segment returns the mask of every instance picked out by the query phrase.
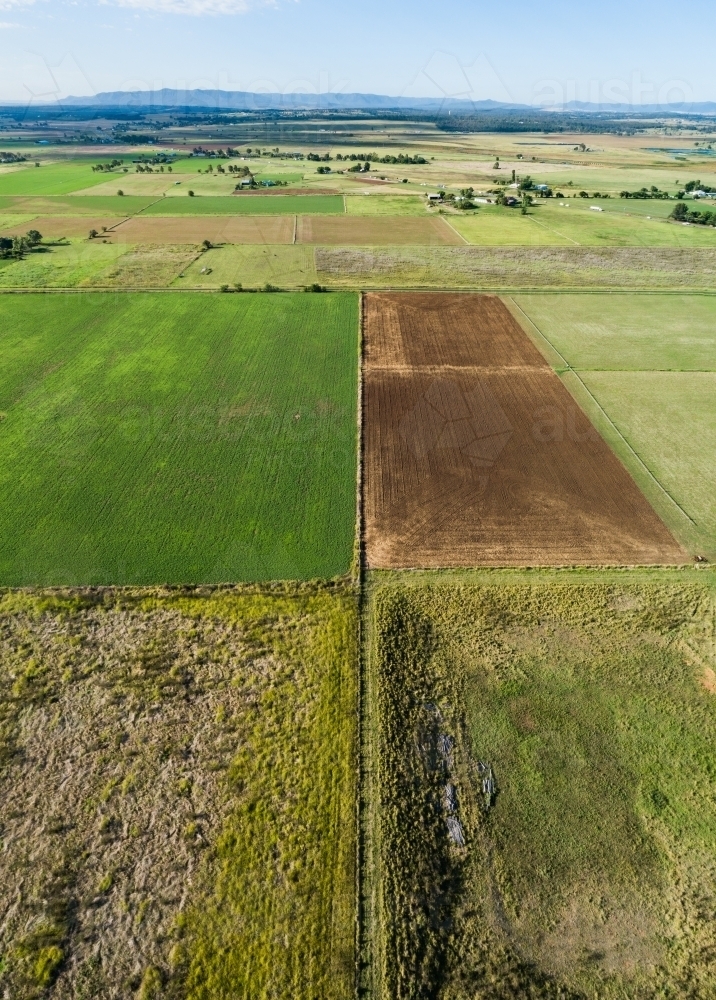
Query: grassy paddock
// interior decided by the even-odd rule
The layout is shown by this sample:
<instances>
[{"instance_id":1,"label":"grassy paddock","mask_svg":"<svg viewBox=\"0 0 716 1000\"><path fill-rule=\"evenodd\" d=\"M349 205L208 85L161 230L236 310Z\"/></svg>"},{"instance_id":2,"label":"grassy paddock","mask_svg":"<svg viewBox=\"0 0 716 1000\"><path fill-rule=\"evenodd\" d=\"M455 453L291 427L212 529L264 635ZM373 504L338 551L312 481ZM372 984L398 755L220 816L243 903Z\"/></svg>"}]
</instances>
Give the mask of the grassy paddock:
<instances>
[{"instance_id":1,"label":"grassy paddock","mask_svg":"<svg viewBox=\"0 0 716 1000\"><path fill-rule=\"evenodd\" d=\"M125 217L138 213L153 203L157 199L152 197L118 196L101 196L97 195L81 197L46 197L41 194L35 197L24 197L0 199L0 212L27 214L31 213L33 217L51 215L83 216L94 217L105 215ZM0 225L4 221L0 214Z\"/></svg>"},{"instance_id":2,"label":"grassy paddock","mask_svg":"<svg viewBox=\"0 0 716 1000\"><path fill-rule=\"evenodd\" d=\"M716 233L708 227L682 226L671 223L660 217L647 218L645 213L628 214L616 211L591 212L590 204L607 206L608 202L591 201L581 204L577 201L569 201L569 207L563 208L553 201L532 207L524 217L517 209L488 206L468 215L450 216L450 221L470 243L477 245L612 246L688 247L693 246L716 247Z\"/></svg>"},{"instance_id":3,"label":"grassy paddock","mask_svg":"<svg viewBox=\"0 0 716 1000\"><path fill-rule=\"evenodd\" d=\"M21 260L9 262L0 273L0 288L74 288L91 284L126 251L127 247L97 241L91 244L84 240L76 239L62 245L54 246L42 252L32 252Z\"/></svg>"},{"instance_id":4,"label":"grassy paddock","mask_svg":"<svg viewBox=\"0 0 716 1000\"><path fill-rule=\"evenodd\" d=\"M0 172L0 196L35 195L62 195L105 182L108 176L103 173L93 173L91 167L98 162L106 161L110 158L99 156L95 159L81 159L50 163L44 163L39 167L34 167L34 161L23 165L18 169L7 172ZM117 186L121 188L121 178L125 176L121 169L113 175L117 180Z\"/></svg>"},{"instance_id":5,"label":"grassy paddock","mask_svg":"<svg viewBox=\"0 0 716 1000\"><path fill-rule=\"evenodd\" d=\"M371 668L376 681L380 795L379 829L382 918L376 932L382 963L382 996L530 997L708 996L716 984L709 955L714 946L716 811L710 791L716 741L716 680L713 639L716 580L710 571L376 573L372 580ZM448 839L445 785L457 789L452 814L461 823L467 846L458 847ZM491 763L498 788L491 810L485 811L477 760ZM439 750L439 736L450 736L454 746L447 762Z\"/></svg>"},{"instance_id":6,"label":"grassy paddock","mask_svg":"<svg viewBox=\"0 0 716 1000\"><path fill-rule=\"evenodd\" d=\"M552 345L562 356L549 355L549 360L561 371L563 380L626 465L675 535L692 551L712 557L716 556L716 506L713 500L713 485L716 480L716 421L712 402L716 388L716 340L712 334L716 317L716 299L710 295L589 295L515 296L516 314L524 323L525 314L535 326L525 325L539 346Z\"/></svg>"},{"instance_id":7,"label":"grassy paddock","mask_svg":"<svg viewBox=\"0 0 716 1000\"><path fill-rule=\"evenodd\" d=\"M232 1000L237 996L348 1000L353 997L356 616L354 595L348 588L284 587L206 591L7 592L0 594L0 790L3 801L3 850L0 854L0 904L4 913L0 990L22 998L131 996L197 1000Z\"/></svg>"},{"instance_id":8,"label":"grassy paddock","mask_svg":"<svg viewBox=\"0 0 716 1000\"><path fill-rule=\"evenodd\" d=\"M401 196L397 195L381 195L372 193L368 195L346 195L346 210L349 215L366 216L382 215L397 216L401 215L422 216L426 214L426 199L418 195Z\"/></svg>"},{"instance_id":9,"label":"grassy paddock","mask_svg":"<svg viewBox=\"0 0 716 1000\"><path fill-rule=\"evenodd\" d=\"M0 336L4 361L0 374L0 582L8 585L183 582L329 577L349 571L355 522L357 303L355 295L203 296L192 294L86 294L79 296L0 296Z\"/></svg>"},{"instance_id":10,"label":"grassy paddock","mask_svg":"<svg viewBox=\"0 0 716 1000\"><path fill-rule=\"evenodd\" d=\"M530 248L522 246L494 246L487 248L472 246L439 247L395 246L387 247L316 247L316 265L320 281L343 287L404 287L538 290L547 289L623 288L650 289L713 289L716 272L716 249L547 246Z\"/></svg>"},{"instance_id":11,"label":"grassy paddock","mask_svg":"<svg viewBox=\"0 0 716 1000\"><path fill-rule=\"evenodd\" d=\"M238 282L245 288L263 288L267 283L283 288L299 288L317 282L313 247L305 245L225 245L202 254L174 284L184 287L220 287L223 283L232 286Z\"/></svg>"}]
</instances>

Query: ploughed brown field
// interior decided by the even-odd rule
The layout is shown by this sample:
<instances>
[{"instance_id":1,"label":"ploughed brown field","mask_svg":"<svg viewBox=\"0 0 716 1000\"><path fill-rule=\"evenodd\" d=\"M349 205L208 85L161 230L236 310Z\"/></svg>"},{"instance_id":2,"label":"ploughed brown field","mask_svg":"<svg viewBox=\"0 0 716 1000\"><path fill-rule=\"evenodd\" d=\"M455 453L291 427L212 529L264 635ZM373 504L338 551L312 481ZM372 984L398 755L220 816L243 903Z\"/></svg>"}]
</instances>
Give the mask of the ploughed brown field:
<instances>
[{"instance_id":1,"label":"ploughed brown field","mask_svg":"<svg viewBox=\"0 0 716 1000\"><path fill-rule=\"evenodd\" d=\"M289 244L293 242L295 216L278 216L181 216L177 217L135 216L115 226L111 234L115 242L185 244L200 244L206 239L214 243L255 244Z\"/></svg>"},{"instance_id":2,"label":"ploughed brown field","mask_svg":"<svg viewBox=\"0 0 716 1000\"><path fill-rule=\"evenodd\" d=\"M302 216L298 219L297 242L321 245L387 246L408 245L464 245L464 239L440 217L380 216L374 217L346 216L327 216Z\"/></svg>"},{"instance_id":3,"label":"ploughed brown field","mask_svg":"<svg viewBox=\"0 0 716 1000\"><path fill-rule=\"evenodd\" d=\"M364 297L365 364L364 369L365 524L367 561L372 568L502 565L653 564L683 562L686 556L623 467L499 298L486 295L438 293L372 293Z\"/></svg>"}]
</instances>

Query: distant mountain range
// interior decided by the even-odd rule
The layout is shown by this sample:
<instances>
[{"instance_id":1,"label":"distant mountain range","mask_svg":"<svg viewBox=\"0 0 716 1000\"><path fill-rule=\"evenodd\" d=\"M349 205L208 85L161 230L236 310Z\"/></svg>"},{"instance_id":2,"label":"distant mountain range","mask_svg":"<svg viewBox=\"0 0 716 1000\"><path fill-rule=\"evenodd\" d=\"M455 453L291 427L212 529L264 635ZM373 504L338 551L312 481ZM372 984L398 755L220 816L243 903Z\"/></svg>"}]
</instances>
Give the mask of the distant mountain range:
<instances>
[{"instance_id":1,"label":"distant mountain range","mask_svg":"<svg viewBox=\"0 0 716 1000\"><path fill-rule=\"evenodd\" d=\"M369 111L408 110L438 113L470 114L476 112L504 112L547 113L551 110L532 105L507 103L491 100L474 101L467 98L394 96L357 93L327 93L318 95L306 93L260 93L218 90L180 90L163 88L155 91L125 91L105 92L92 96L76 97L72 96L58 100L56 104L75 107L152 108L173 108L258 111L273 110L362 110ZM601 104L577 101L572 101L554 110L562 112L638 114L669 113L716 115L716 102L702 102L687 104L649 105L634 105L625 103Z\"/></svg>"},{"instance_id":2,"label":"distant mountain range","mask_svg":"<svg viewBox=\"0 0 716 1000\"><path fill-rule=\"evenodd\" d=\"M451 98L394 97L382 95L354 93L327 93L318 95L306 93L259 93L217 90L193 90L183 91L165 88L157 91L108 92L89 97L66 97L57 103L74 106L100 106L144 108L159 107L205 108L227 110L385 110L460 111L464 113L474 110L484 111L493 109L534 110L525 105L500 103L492 100L479 101Z\"/></svg>"}]
</instances>

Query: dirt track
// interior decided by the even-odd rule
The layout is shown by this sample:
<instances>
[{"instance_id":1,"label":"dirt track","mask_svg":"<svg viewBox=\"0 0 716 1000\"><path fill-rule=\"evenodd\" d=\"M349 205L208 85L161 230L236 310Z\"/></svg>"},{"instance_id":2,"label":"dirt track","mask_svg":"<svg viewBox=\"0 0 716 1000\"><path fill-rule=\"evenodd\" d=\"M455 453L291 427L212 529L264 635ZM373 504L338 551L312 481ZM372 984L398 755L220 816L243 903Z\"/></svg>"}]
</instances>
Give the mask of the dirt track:
<instances>
[{"instance_id":1,"label":"dirt track","mask_svg":"<svg viewBox=\"0 0 716 1000\"><path fill-rule=\"evenodd\" d=\"M502 565L641 564L682 562L686 556L621 465L499 298L479 295L389 293L366 295L364 399L366 544L368 564L373 568Z\"/></svg>"}]
</instances>

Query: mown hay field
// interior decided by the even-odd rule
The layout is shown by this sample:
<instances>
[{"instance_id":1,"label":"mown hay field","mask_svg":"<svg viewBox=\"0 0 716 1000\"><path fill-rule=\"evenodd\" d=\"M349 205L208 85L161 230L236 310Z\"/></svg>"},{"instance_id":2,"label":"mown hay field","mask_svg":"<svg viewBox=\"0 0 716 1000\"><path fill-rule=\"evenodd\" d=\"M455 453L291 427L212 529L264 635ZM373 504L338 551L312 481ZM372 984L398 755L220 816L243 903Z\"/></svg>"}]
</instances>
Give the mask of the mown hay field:
<instances>
[{"instance_id":1,"label":"mown hay field","mask_svg":"<svg viewBox=\"0 0 716 1000\"><path fill-rule=\"evenodd\" d=\"M0 991L29 1000L44 998L231 1000L237 996L351 1000L354 973L356 612L354 595L348 587L284 586L265 589L11 592L0 593L0 779L3 849L0 853Z\"/></svg>"},{"instance_id":2,"label":"mown hay field","mask_svg":"<svg viewBox=\"0 0 716 1000\"><path fill-rule=\"evenodd\" d=\"M357 350L357 300L354 295L206 296L166 293L0 296L0 332L4 362L0 376L0 578L4 585L199 582L330 577L348 572L352 556L355 517Z\"/></svg>"},{"instance_id":3,"label":"mown hay field","mask_svg":"<svg viewBox=\"0 0 716 1000\"><path fill-rule=\"evenodd\" d=\"M242 195L221 197L204 196L163 198L152 203L145 211L145 215L261 215L265 214L286 215L343 214L345 210L342 196L316 194L301 196L259 196Z\"/></svg>"},{"instance_id":4,"label":"mown hay field","mask_svg":"<svg viewBox=\"0 0 716 1000\"><path fill-rule=\"evenodd\" d=\"M716 739L716 583L711 572L534 573L376 574L373 580L370 657L378 754L379 919L373 930L381 998L428 996L518 998L708 997L716 988L713 954L716 947L716 812L712 792Z\"/></svg>"},{"instance_id":5,"label":"mown hay field","mask_svg":"<svg viewBox=\"0 0 716 1000\"><path fill-rule=\"evenodd\" d=\"M716 508L713 485L716 479L716 416L713 403L716 386L716 297L705 295L621 295L515 296L516 314L561 373L564 382L622 460L675 535L693 551L711 558L716 554Z\"/></svg>"}]
</instances>

